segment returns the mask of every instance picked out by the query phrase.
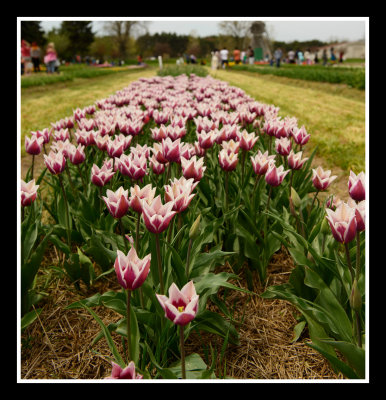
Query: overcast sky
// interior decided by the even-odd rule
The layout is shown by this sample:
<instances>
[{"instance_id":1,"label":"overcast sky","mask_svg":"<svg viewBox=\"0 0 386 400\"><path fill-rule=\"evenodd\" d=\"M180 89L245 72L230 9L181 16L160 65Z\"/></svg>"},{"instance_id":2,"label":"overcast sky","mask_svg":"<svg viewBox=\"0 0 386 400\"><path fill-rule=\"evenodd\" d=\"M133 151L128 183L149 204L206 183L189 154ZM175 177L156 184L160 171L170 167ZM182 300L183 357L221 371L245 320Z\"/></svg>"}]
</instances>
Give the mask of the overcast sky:
<instances>
[{"instance_id":1,"label":"overcast sky","mask_svg":"<svg viewBox=\"0 0 386 400\"><path fill-rule=\"evenodd\" d=\"M269 19L271 20L255 18L258 20L264 20L268 34L274 40L288 42L296 40L301 41L316 39L323 41L329 41L334 40L341 41L346 40L353 41L365 38L366 24L365 18L322 18L315 17L311 18L302 18L287 20L283 18L279 20ZM167 19L166 17L155 21L149 21L148 28L150 34L165 32L186 35L194 33L197 36L201 36L216 35L221 33L218 26L221 19L210 19L200 20L176 18ZM61 20L54 21L47 19L42 22L42 26L45 31L48 31L54 27L60 27ZM103 19L93 22L94 32L98 34L104 34L103 27ZM233 18L237 20L241 18Z\"/></svg>"}]
</instances>

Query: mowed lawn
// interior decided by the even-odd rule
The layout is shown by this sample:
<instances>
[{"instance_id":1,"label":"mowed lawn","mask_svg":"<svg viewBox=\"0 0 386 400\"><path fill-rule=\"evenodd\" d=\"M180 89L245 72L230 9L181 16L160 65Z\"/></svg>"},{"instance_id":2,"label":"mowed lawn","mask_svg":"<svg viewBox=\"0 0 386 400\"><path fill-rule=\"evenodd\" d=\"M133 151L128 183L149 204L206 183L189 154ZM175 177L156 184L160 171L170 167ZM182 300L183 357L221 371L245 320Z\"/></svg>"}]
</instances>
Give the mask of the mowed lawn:
<instances>
[{"instance_id":1,"label":"mowed lawn","mask_svg":"<svg viewBox=\"0 0 386 400\"><path fill-rule=\"evenodd\" d=\"M29 136L31 131L41 130L47 127L51 127L51 122L55 122L63 118L71 116L76 108L83 108L111 95L127 86L133 81L135 81L142 77L150 77L156 74L156 69L146 69L148 70L131 71L92 78L80 78L70 82L60 83L21 89L21 149L22 155L25 155L24 139L25 135Z\"/></svg>"},{"instance_id":2,"label":"mowed lawn","mask_svg":"<svg viewBox=\"0 0 386 400\"><path fill-rule=\"evenodd\" d=\"M357 173L365 169L365 92L357 89L349 88L345 85L304 81L287 78L264 75L259 76L255 74L223 70L211 72L213 77L227 81L232 85L240 87L249 95L262 103L273 104L280 108L279 115L283 117L288 116L297 118L299 126L304 125L307 131L311 134L311 138L306 147L308 153L318 145L317 154L327 163L326 167L336 166L346 171L352 170Z\"/></svg>"}]
</instances>

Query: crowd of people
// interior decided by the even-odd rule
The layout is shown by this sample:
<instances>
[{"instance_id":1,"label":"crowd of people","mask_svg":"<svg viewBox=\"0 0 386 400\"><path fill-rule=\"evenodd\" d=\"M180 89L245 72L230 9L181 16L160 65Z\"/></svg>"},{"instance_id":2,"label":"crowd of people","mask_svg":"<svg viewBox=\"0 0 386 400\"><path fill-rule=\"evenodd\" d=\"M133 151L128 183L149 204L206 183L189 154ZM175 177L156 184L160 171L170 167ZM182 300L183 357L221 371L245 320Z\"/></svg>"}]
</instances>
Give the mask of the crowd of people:
<instances>
[{"instance_id":1,"label":"crowd of people","mask_svg":"<svg viewBox=\"0 0 386 400\"><path fill-rule=\"evenodd\" d=\"M47 74L51 74L59 72L59 68L60 64L55 47L54 43L48 43L45 49L44 56L42 50L39 45L35 42L30 43L23 39L21 42L21 75L29 75L33 72L42 72L41 66L42 56L43 58L43 62L45 65Z\"/></svg>"},{"instance_id":2,"label":"crowd of people","mask_svg":"<svg viewBox=\"0 0 386 400\"><path fill-rule=\"evenodd\" d=\"M221 50L216 49L211 53L212 57L211 62L211 69L217 69L221 68L225 69L228 65L229 67L229 62L233 62L236 64L253 64L255 60L254 56L254 52L250 45L247 50L241 50L237 47L234 48L233 52L231 52L224 46Z\"/></svg>"},{"instance_id":3,"label":"crowd of people","mask_svg":"<svg viewBox=\"0 0 386 400\"><path fill-rule=\"evenodd\" d=\"M303 51L299 49L295 51L291 49L285 57L283 51L279 48L276 49L271 58L267 53L264 57L263 62L268 63L272 66L280 67L281 63L285 63L303 65L310 65L317 64L321 61L324 66L331 65L338 62L343 63L344 52L340 50L338 58L336 55L333 46L330 49L330 54L328 54L327 49L323 49L321 60L319 58L318 51L312 51L309 49ZM236 64L255 64L255 57L254 50L249 46L247 50L240 51L236 46L232 53L225 46L220 50L216 49L212 51L211 68L214 69L225 68L229 66L229 62L233 62Z\"/></svg>"}]
</instances>

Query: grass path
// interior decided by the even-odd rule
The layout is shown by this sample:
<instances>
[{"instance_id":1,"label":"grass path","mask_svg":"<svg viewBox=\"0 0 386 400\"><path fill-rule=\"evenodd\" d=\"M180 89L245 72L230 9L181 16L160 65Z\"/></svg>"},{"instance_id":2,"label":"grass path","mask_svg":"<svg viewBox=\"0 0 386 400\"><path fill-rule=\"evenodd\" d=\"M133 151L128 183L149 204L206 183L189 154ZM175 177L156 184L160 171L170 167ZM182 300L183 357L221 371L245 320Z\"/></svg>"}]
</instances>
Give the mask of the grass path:
<instances>
[{"instance_id":1,"label":"grass path","mask_svg":"<svg viewBox=\"0 0 386 400\"><path fill-rule=\"evenodd\" d=\"M21 90L21 147L22 155L25 155L24 142L24 136L31 134L29 132L50 127L50 123L69 116L73 115L73 109L80 108L93 104L98 100L107 97L124 88L131 82L137 80L141 77L149 77L155 75L156 69L147 69L149 70L132 71L125 73L122 72L114 74L93 78L81 79L77 79L71 82L61 83L38 87L26 88Z\"/></svg>"},{"instance_id":2,"label":"grass path","mask_svg":"<svg viewBox=\"0 0 386 400\"><path fill-rule=\"evenodd\" d=\"M364 92L341 85L328 84L316 82L308 82L281 77L267 76L260 76L256 74L219 70L211 73L213 77L227 81L232 85L240 87L248 94L263 103L270 104L280 107L279 115L297 117L299 126L304 125L311 135L311 139L307 146L308 151L318 145L318 154L322 155L328 167L337 166L346 171L351 169L355 172L365 171L365 96Z\"/></svg>"}]
</instances>

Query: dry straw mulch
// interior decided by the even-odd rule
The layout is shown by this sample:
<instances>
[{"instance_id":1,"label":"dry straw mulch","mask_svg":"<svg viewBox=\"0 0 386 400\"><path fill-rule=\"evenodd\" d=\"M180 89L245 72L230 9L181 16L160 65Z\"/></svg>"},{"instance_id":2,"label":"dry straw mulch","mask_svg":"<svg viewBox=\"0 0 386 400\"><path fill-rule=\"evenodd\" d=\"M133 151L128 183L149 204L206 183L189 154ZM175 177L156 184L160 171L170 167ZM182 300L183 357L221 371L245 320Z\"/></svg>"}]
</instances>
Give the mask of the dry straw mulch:
<instances>
[{"instance_id":1,"label":"dry straw mulch","mask_svg":"<svg viewBox=\"0 0 386 400\"><path fill-rule=\"evenodd\" d=\"M223 339L213 334L201 332L200 337L193 331L186 343L186 355L196 351L205 360L202 344L210 342L217 355L216 366L217 376L235 380L244 379L267 379L271 380L284 379L343 379L342 374L336 375L327 361L317 352L305 344L309 339L306 331L297 342L292 343L293 329L297 322L295 317L298 313L290 303L280 300L265 299L229 289L226 294L226 303L229 309L235 309L234 320L242 323L236 324L240 337L240 346L227 344L224 359L220 360ZM100 280L89 290L82 286L83 293L77 292L65 278L53 279L47 291L49 295L44 304L39 319L29 326L22 335L23 346L21 352L21 379L101 379L109 375L111 370L111 354L105 339L101 339L93 347L89 346L100 330L99 325L87 311L82 309L66 310L67 305L98 292L102 293L108 290L120 290L119 286L112 275L110 279ZM292 261L284 249L272 257L269 267L267 286L286 282L293 267ZM99 306L95 311L106 325L119 320L121 316L109 309ZM58 263L57 254L51 246L45 261L46 266ZM258 294L265 291L255 276L253 282L253 291ZM113 333L113 338L119 350L124 354L120 336ZM240 279L231 282L247 289L246 280ZM47 269L43 268L40 279L46 279ZM227 264L220 269L232 272L231 266ZM217 311L215 304L207 304L210 309ZM222 297L222 289L218 295ZM210 364L212 360L206 360Z\"/></svg>"}]
</instances>

